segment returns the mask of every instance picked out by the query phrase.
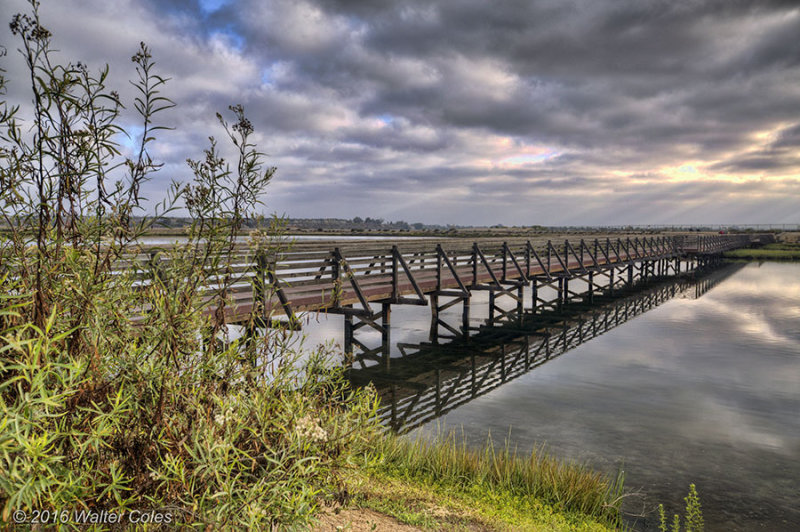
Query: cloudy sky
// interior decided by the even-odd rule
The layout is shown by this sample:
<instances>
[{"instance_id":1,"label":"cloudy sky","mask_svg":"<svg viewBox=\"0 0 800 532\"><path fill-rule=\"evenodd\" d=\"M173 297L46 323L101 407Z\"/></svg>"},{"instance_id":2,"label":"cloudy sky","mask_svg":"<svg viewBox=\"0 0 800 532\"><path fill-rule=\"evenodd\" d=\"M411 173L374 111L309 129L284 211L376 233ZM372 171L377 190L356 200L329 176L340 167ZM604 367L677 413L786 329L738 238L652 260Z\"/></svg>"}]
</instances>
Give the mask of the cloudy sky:
<instances>
[{"instance_id":1,"label":"cloudy sky","mask_svg":"<svg viewBox=\"0 0 800 532\"><path fill-rule=\"evenodd\" d=\"M165 91L178 105L161 118L177 129L163 136L153 154L166 164L146 188L149 198L159 200L170 178L189 179L185 158L199 156L210 135L223 136L213 116L231 104L242 103L256 128L258 145L278 171L265 198L266 210L296 217L367 217L434 223L527 225L734 223L799 223L800 217L800 7L795 0L545 0L495 1L476 0L379 2L358 0L48 0L42 5L41 16L64 60L111 65L113 82L125 96L133 73L130 57L142 39L151 47L161 74L173 78ZM19 80L22 64L6 22L0 29L0 43L10 50L3 62L12 81L8 99L30 100ZM1 0L5 19L27 7L22 0Z\"/></svg>"}]
</instances>

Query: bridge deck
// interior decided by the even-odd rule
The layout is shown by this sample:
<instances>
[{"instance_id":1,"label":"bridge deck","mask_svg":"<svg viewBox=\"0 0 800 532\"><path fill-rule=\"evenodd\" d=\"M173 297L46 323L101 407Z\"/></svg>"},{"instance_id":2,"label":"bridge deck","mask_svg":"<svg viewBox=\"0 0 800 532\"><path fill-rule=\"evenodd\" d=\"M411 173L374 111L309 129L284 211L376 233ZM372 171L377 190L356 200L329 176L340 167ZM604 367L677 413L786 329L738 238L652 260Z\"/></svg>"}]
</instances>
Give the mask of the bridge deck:
<instances>
[{"instance_id":1,"label":"bridge deck","mask_svg":"<svg viewBox=\"0 0 800 532\"><path fill-rule=\"evenodd\" d=\"M238 248L231 271L237 279L227 294L231 303L225 307L225 320L229 323L247 321L256 311L260 317L309 311L371 314L370 302L426 304L428 295L459 295L475 289L507 289L536 278L548 280L563 277L586 276L614 266L720 252L761 242L766 235L662 236L635 235L612 239L570 239L556 244L548 240L509 239L505 241L483 239L466 241L461 239L406 239L395 242L369 240L359 241L316 241L298 242L284 250L259 252L243 247ZM169 272L169 249L159 255L157 249L151 248L122 262L120 268L133 268L142 274L142 287L152 282L152 270ZM213 297L213 285L221 276L211 271L205 281L209 298ZM212 315L216 308L209 306L205 311Z\"/></svg>"}]
</instances>

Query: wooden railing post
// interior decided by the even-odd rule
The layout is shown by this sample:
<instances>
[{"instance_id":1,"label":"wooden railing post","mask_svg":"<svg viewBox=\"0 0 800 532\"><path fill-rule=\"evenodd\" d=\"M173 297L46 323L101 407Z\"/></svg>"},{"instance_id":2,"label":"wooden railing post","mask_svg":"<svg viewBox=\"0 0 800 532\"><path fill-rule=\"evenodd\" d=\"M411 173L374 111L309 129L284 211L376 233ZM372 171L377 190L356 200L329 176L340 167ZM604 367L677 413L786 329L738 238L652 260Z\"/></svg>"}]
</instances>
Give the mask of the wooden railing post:
<instances>
[{"instance_id":1,"label":"wooden railing post","mask_svg":"<svg viewBox=\"0 0 800 532\"><path fill-rule=\"evenodd\" d=\"M527 240L525 249L526 253L526 275L530 277L531 269L531 255L530 248L531 250L531 245L529 240Z\"/></svg>"},{"instance_id":2,"label":"wooden railing post","mask_svg":"<svg viewBox=\"0 0 800 532\"><path fill-rule=\"evenodd\" d=\"M332 302L335 307L339 305L342 287L341 278L341 256L339 247L335 247L332 253L332 277L334 288L333 298ZM347 327L345 329L347 332Z\"/></svg>"},{"instance_id":3,"label":"wooden railing post","mask_svg":"<svg viewBox=\"0 0 800 532\"><path fill-rule=\"evenodd\" d=\"M477 286L478 282L477 271L478 273L478 246L477 242L473 242L472 255L473 276L472 283L472 287Z\"/></svg>"},{"instance_id":4,"label":"wooden railing post","mask_svg":"<svg viewBox=\"0 0 800 532\"><path fill-rule=\"evenodd\" d=\"M397 246L393 244L392 249L392 300L397 301L399 297L399 285L398 287L399 280L398 263L398 259L399 251Z\"/></svg>"},{"instance_id":5,"label":"wooden railing post","mask_svg":"<svg viewBox=\"0 0 800 532\"><path fill-rule=\"evenodd\" d=\"M504 283L507 279L507 261L508 249L507 242L503 242L502 257L502 279Z\"/></svg>"}]
</instances>

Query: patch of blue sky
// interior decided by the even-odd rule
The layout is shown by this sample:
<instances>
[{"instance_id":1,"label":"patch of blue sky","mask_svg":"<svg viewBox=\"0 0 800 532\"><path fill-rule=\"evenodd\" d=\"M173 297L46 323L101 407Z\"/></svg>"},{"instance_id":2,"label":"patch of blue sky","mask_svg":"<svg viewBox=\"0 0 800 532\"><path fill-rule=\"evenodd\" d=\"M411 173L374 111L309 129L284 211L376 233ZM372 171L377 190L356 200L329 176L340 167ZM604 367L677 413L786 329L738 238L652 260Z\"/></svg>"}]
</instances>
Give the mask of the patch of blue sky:
<instances>
[{"instance_id":1,"label":"patch of blue sky","mask_svg":"<svg viewBox=\"0 0 800 532\"><path fill-rule=\"evenodd\" d=\"M262 85L273 87L275 83L274 77L275 75L275 70L277 63L274 63L269 66L263 69L261 73L261 79Z\"/></svg>"},{"instance_id":2,"label":"patch of blue sky","mask_svg":"<svg viewBox=\"0 0 800 532\"><path fill-rule=\"evenodd\" d=\"M230 2L230 0L199 0L199 4L204 13L208 14L214 12L218 10L222 7Z\"/></svg>"},{"instance_id":3,"label":"patch of blue sky","mask_svg":"<svg viewBox=\"0 0 800 532\"><path fill-rule=\"evenodd\" d=\"M246 42L244 36L229 28L216 30L211 36L220 38L236 50L236 51L241 52L244 48Z\"/></svg>"},{"instance_id":4,"label":"patch of blue sky","mask_svg":"<svg viewBox=\"0 0 800 532\"><path fill-rule=\"evenodd\" d=\"M132 125L123 125L124 128L128 135L122 133L118 134L116 139L119 144L123 154L131 153L137 150L144 130L142 126Z\"/></svg>"},{"instance_id":5,"label":"patch of blue sky","mask_svg":"<svg viewBox=\"0 0 800 532\"><path fill-rule=\"evenodd\" d=\"M395 122L396 118L393 114L384 114L378 115L377 118L385 124L390 125L391 125Z\"/></svg>"}]
</instances>

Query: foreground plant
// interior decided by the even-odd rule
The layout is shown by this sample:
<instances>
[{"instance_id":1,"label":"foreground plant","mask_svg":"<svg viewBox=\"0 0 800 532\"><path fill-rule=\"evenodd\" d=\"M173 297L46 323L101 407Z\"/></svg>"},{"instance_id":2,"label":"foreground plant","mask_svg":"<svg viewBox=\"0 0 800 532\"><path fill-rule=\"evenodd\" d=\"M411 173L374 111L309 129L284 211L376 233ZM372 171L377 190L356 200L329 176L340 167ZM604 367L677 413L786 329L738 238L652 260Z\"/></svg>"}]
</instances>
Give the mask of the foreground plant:
<instances>
[{"instance_id":1,"label":"foreground plant","mask_svg":"<svg viewBox=\"0 0 800 532\"><path fill-rule=\"evenodd\" d=\"M246 220L253 218L265 188L274 174L250 140L253 129L240 106L232 106L233 123L218 118L236 155L233 169L224 161L214 138L202 158L188 163L195 179L188 185L174 183L153 216L146 215L142 187L161 166L148 154L156 132L165 128L155 120L174 104L160 93L168 81L156 73L150 50L142 43L132 59L136 69L134 108L144 129L137 148L125 158L118 143L123 105L118 94L106 87L108 67L94 74L85 64L60 64L52 48L50 32L40 24L37 1L29 14L14 16L11 25L27 65L32 105L28 120L21 119L21 107L0 102L0 387L0 516L6 525L15 510L101 510L118 512L156 509L171 512L171 523L202 527L259 528L305 522L313 510L320 493L339 490L339 470L351 460L373 428L374 394L349 389L342 374L325 361L331 354L322 348L301 364L281 333L257 329L269 318L259 306L246 328L255 333L229 342L226 321L233 286L259 281L235 266L244 257L235 240ZM164 215L182 203L194 219L186 243L169 249L141 249L138 240ZM270 258L283 249L268 232L254 235L251 247ZM0 74L0 90L8 81Z\"/></svg>"},{"instance_id":2,"label":"foreground plant","mask_svg":"<svg viewBox=\"0 0 800 532\"><path fill-rule=\"evenodd\" d=\"M684 500L685 504L684 523L684 532L703 532L704 528L704 523L700 501L694 484L690 484L688 493ZM681 518L679 514L674 514L669 528L666 515L663 505L659 503L659 519L660 517L659 530L662 532L681 532Z\"/></svg>"}]
</instances>

